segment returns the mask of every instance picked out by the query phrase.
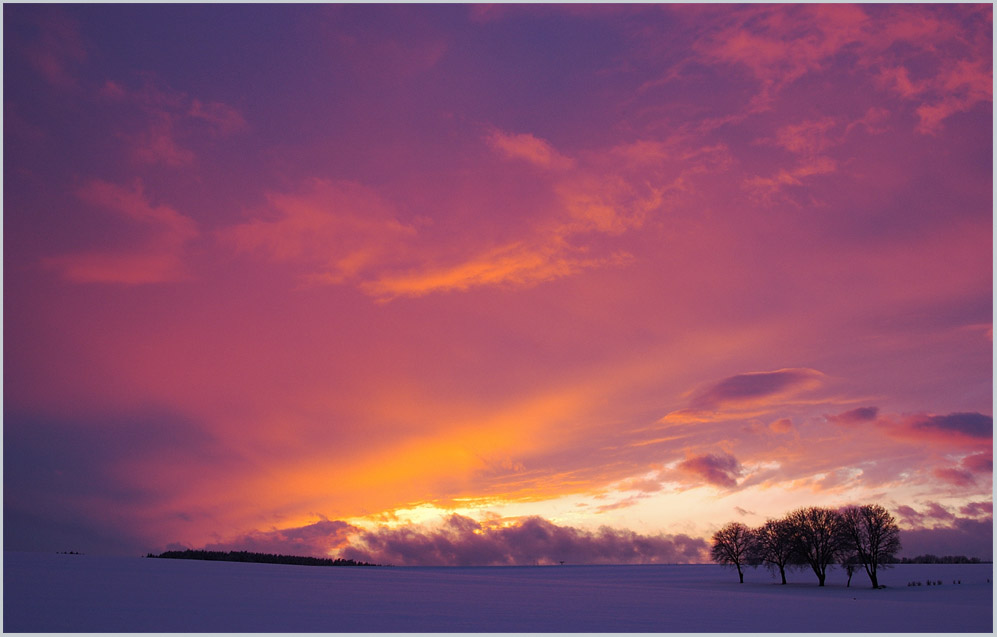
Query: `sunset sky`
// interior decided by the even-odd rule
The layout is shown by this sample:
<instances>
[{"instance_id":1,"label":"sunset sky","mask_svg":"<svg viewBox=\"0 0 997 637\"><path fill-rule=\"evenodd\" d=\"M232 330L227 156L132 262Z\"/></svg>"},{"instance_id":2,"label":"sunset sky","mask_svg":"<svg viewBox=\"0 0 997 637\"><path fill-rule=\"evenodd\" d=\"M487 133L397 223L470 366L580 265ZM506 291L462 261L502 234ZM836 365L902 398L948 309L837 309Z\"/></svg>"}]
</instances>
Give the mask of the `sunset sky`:
<instances>
[{"instance_id":1,"label":"sunset sky","mask_svg":"<svg viewBox=\"0 0 997 637\"><path fill-rule=\"evenodd\" d=\"M136 555L182 547L358 557L391 564L702 561L708 536L728 521L756 526L800 506L880 503L898 517L906 556L927 553L992 557L992 260L993 216L992 5L4 5L4 218L4 549Z\"/></svg>"}]
</instances>

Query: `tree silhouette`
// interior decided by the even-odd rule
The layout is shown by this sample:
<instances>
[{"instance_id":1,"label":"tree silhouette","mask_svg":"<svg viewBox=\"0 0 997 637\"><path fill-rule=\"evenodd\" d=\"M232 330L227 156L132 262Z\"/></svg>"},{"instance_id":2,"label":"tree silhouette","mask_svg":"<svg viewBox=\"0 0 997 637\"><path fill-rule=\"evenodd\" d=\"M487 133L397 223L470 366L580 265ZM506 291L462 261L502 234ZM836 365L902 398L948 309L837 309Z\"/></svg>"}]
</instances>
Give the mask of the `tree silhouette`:
<instances>
[{"instance_id":1,"label":"tree silhouette","mask_svg":"<svg viewBox=\"0 0 997 637\"><path fill-rule=\"evenodd\" d=\"M766 563L770 569L778 568L781 578L781 584L787 584L786 575L786 569L791 565L794 552L794 538L792 526L785 519L781 520L769 520L753 532L754 538L750 553L751 559Z\"/></svg>"},{"instance_id":2,"label":"tree silhouette","mask_svg":"<svg viewBox=\"0 0 997 637\"><path fill-rule=\"evenodd\" d=\"M740 522L732 522L724 526L713 535L711 553L713 561L723 565L733 565L737 570L741 584L744 580L742 566L747 561L750 549L753 543L753 534L750 528Z\"/></svg>"},{"instance_id":3,"label":"tree silhouette","mask_svg":"<svg viewBox=\"0 0 997 637\"><path fill-rule=\"evenodd\" d=\"M818 579L819 586L825 585L827 567L835 562L845 545L844 524L842 515L831 509L820 507L806 507L791 512L786 519L792 529L793 535L794 555L811 567Z\"/></svg>"},{"instance_id":4,"label":"tree silhouette","mask_svg":"<svg viewBox=\"0 0 997 637\"><path fill-rule=\"evenodd\" d=\"M842 534L849 551L854 551L857 560L862 564L870 579L873 588L878 588L877 568L881 566L885 568L893 561L901 546L899 537L900 533L895 518L883 507L876 504L859 506L849 506L841 510L840 515L842 522Z\"/></svg>"}]
</instances>

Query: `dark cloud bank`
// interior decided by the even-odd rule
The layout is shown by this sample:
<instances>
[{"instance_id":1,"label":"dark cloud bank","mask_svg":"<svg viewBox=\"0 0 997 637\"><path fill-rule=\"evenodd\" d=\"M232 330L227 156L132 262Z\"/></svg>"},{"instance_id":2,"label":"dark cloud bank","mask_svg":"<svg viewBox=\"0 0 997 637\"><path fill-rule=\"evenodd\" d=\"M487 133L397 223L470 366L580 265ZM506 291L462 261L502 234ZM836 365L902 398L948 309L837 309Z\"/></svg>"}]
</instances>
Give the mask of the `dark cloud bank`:
<instances>
[{"instance_id":1,"label":"dark cloud bank","mask_svg":"<svg viewBox=\"0 0 997 637\"><path fill-rule=\"evenodd\" d=\"M338 548L340 558L399 566L482 566L556 564L562 562L570 564L698 563L708 561L706 540L685 535L641 535L631 531L603 527L594 532L558 525L537 516L524 518L506 526L484 525L464 516L452 514L438 527L405 526L393 528L382 527L372 531L362 530L339 521L324 520L302 528L254 533L233 541L206 547L211 550L244 550L290 554L326 555L329 549Z\"/></svg>"},{"instance_id":2,"label":"dark cloud bank","mask_svg":"<svg viewBox=\"0 0 997 637\"><path fill-rule=\"evenodd\" d=\"M540 563L605 564L646 563L685 563L702 561L707 547L705 540L682 535L643 536L633 532L605 527L594 533L556 524L539 517L528 517L509 526L497 527L483 526L472 519L454 514L439 529L419 530L407 527L362 533L358 540L366 548L350 547L343 551L343 556L352 559L401 565L516 565Z\"/></svg>"},{"instance_id":3,"label":"dark cloud bank","mask_svg":"<svg viewBox=\"0 0 997 637\"><path fill-rule=\"evenodd\" d=\"M538 516L527 517L503 526L480 523L454 513L436 528L412 525L364 530L341 521L324 520L299 528L252 533L228 542L206 546L207 550L241 550L326 557L332 549L341 558L399 566L504 566L546 564L675 564L709 562L708 540L683 535L643 535L627 530L603 527L593 532L556 524ZM903 548L900 555L910 557L923 554L956 555L992 559L992 502L969 504L959 512L973 517L960 517L935 504L920 513L908 506L898 507L898 518L906 527L901 532ZM172 549L185 548L171 544Z\"/></svg>"}]
</instances>

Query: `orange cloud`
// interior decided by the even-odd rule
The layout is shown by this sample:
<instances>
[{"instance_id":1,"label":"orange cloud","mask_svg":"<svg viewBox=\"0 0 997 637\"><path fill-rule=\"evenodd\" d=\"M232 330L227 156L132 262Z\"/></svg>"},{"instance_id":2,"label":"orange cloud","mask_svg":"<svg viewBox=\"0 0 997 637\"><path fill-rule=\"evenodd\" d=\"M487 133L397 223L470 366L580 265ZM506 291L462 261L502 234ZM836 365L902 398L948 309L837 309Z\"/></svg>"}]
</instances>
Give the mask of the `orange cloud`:
<instances>
[{"instance_id":1,"label":"orange cloud","mask_svg":"<svg viewBox=\"0 0 997 637\"><path fill-rule=\"evenodd\" d=\"M619 254L601 258L585 258L581 252L563 243L548 245L519 242L492 249L453 266L438 268L421 268L398 274L389 273L360 285L364 291L378 298L387 299L404 296L417 297L436 292L464 291L474 287L491 285L526 287L568 276L589 268L626 262L626 255Z\"/></svg>"}]
</instances>

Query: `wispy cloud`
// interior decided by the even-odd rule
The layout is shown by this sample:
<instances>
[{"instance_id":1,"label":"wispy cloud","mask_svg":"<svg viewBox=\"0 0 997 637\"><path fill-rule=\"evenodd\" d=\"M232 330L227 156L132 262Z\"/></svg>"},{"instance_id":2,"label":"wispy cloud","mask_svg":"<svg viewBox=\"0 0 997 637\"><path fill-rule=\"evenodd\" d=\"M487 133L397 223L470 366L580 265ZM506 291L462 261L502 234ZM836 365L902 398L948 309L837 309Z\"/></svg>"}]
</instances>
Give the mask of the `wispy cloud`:
<instances>
[{"instance_id":1,"label":"wispy cloud","mask_svg":"<svg viewBox=\"0 0 997 637\"><path fill-rule=\"evenodd\" d=\"M528 133L517 134L507 133L499 130L495 130L485 138L488 144L505 156L511 159L518 159L545 169L564 169L572 167L574 160L560 153L547 142Z\"/></svg>"},{"instance_id":2,"label":"wispy cloud","mask_svg":"<svg viewBox=\"0 0 997 637\"><path fill-rule=\"evenodd\" d=\"M116 134L126 141L128 154L139 164L163 165L175 168L193 164L198 157L190 146L237 133L245 129L248 123L238 109L219 101L204 102L183 92L175 91L162 85L162 81L150 74L143 74L141 84L134 88L113 80L106 80L95 92L96 97L106 104L124 108L127 115Z\"/></svg>"},{"instance_id":3,"label":"wispy cloud","mask_svg":"<svg viewBox=\"0 0 997 637\"><path fill-rule=\"evenodd\" d=\"M201 235L196 222L164 204L153 205L145 195L143 183L137 180L129 187L94 179L83 186L77 193L78 198L93 208L116 214L145 228L148 236L144 244L130 250L114 250L81 252L45 258L42 263L59 271L63 277L74 282L140 284L179 280L189 276L183 257L184 246Z\"/></svg>"},{"instance_id":4,"label":"wispy cloud","mask_svg":"<svg viewBox=\"0 0 997 637\"><path fill-rule=\"evenodd\" d=\"M76 70L88 59L88 50L78 23L65 13L56 8L48 8L36 18L37 32L36 37L22 43L26 54L33 67L52 85L61 88L70 88L80 86Z\"/></svg>"},{"instance_id":5,"label":"wispy cloud","mask_svg":"<svg viewBox=\"0 0 997 637\"><path fill-rule=\"evenodd\" d=\"M372 269L380 269L397 261L416 232L415 228L399 221L392 206L372 190L354 182L311 179L296 193L282 193L272 192L267 195L268 208L266 215L220 231L222 240L241 251L262 253L271 260L305 264L311 268L305 279L314 282L341 283L354 280Z\"/></svg>"},{"instance_id":6,"label":"wispy cloud","mask_svg":"<svg viewBox=\"0 0 997 637\"><path fill-rule=\"evenodd\" d=\"M705 386L693 392L687 408L672 412L663 417L662 422L687 422L710 421L722 418L722 414L738 417L763 413L773 405L795 400L803 394L821 386L825 375L816 370L805 368L788 368L767 372L752 372L735 375Z\"/></svg>"}]
</instances>

